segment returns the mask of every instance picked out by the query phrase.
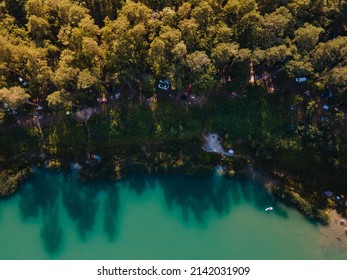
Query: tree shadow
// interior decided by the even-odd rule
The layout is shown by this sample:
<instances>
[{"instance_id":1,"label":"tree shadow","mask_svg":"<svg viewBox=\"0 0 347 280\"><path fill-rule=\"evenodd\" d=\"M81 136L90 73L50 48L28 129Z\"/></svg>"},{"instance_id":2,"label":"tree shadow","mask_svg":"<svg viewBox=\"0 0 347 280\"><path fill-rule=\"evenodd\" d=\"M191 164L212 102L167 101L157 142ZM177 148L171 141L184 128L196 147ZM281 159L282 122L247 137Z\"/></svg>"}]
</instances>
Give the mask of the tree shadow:
<instances>
[{"instance_id":1,"label":"tree shadow","mask_svg":"<svg viewBox=\"0 0 347 280\"><path fill-rule=\"evenodd\" d=\"M19 204L18 206L23 220L34 219L38 219L41 212L42 216L42 226L40 233L44 248L49 255L53 255L57 253L61 247L62 243L63 230L59 222L59 214L58 201L60 184L63 177L50 171L37 169L34 174L30 182L26 183L19 191Z\"/></svg>"},{"instance_id":2,"label":"tree shadow","mask_svg":"<svg viewBox=\"0 0 347 280\"><path fill-rule=\"evenodd\" d=\"M250 202L251 202L256 199L256 197L254 197L253 189L254 191L254 185L249 183L251 182L248 180L243 179L239 179L239 183L241 187L240 188L240 195L245 201Z\"/></svg>"},{"instance_id":3,"label":"tree shadow","mask_svg":"<svg viewBox=\"0 0 347 280\"><path fill-rule=\"evenodd\" d=\"M119 203L120 201L119 188L117 185L109 188L106 192L106 196L104 204L104 229L109 241L114 241L115 237L116 237L117 227L117 222L119 215Z\"/></svg>"},{"instance_id":4,"label":"tree shadow","mask_svg":"<svg viewBox=\"0 0 347 280\"><path fill-rule=\"evenodd\" d=\"M59 223L59 209L57 205L50 208L44 213L43 218L43 226L41 229L40 235L43 242L44 247L47 253L52 256L53 255L57 253L61 247L62 242L63 232L61 225Z\"/></svg>"},{"instance_id":5,"label":"tree shadow","mask_svg":"<svg viewBox=\"0 0 347 280\"><path fill-rule=\"evenodd\" d=\"M129 183L128 186L131 190L134 190L137 195L140 196L144 193L145 193L148 188L151 185L146 183L146 177L142 175L132 175L128 180ZM151 179L153 178L149 177L147 178L151 178Z\"/></svg>"},{"instance_id":6,"label":"tree shadow","mask_svg":"<svg viewBox=\"0 0 347 280\"><path fill-rule=\"evenodd\" d=\"M97 195L99 191L96 186L92 187L82 183L78 179L78 177L68 176L66 182L62 188L62 198L63 204L69 216L76 224L79 233L82 240L86 239L87 232L92 230L93 226L94 226L98 204Z\"/></svg>"},{"instance_id":7,"label":"tree shadow","mask_svg":"<svg viewBox=\"0 0 347 280\"><path fill-rule=\"evenodd\" d=\"M45 171L37 170L32 178L30 182L26 183L21 189L19 193L20 198L19 203L19 207L23 220L31 218L37 218L41 209L42 213L52 206L56 204L59 192L57 181L52 184L52 176L58 179L58 176L49 171Z\"/></svg>"},{"instance_id":8,"label":"tree shadow","mask_svg":"<svg viewBox=\"0 0 347 280\"><path fill-rule=\"evenodd\" d=\"M231 198L233 202L235 205L239 205L241 202L242 197L242 193L240 189L243 188L241 187L239 182L235 182L234 180L234 182L230 187Z\"/></svg>"},{"instance_id":9,"label":"tree shadow","mask_svg":"<svg viewBox=\"0 0 347 280\"><path fill-rule=\"evenodd\" d=\"M3 217L3 208L2 210L3 207L2 200L0 197L0 223Z\"/></svg>"},{"instance_id":10,"label":"tree shadow","mask_svg":"<svg viewBox=\"0 0 347 280\"><path fill-rule=\"evenodd\" d=\"M171 210L176 206L180 207L184 220L188 221L191 213L196 221L201 224L205 224L207 220L206 218L209 211L213 208L220 214L228 212L230 205L230 197L228 194L229 191L225 184L219 184L216 187L213 183L213 177L203 178L193 178L181 176L177 176L172 179L167 178L161 181L161 186L163 190L166 203L169 209Z\"/></svg>"},{"instance_id":11,"label":"tree shadow","mask_svg":"<svg viewBox=\"0 0 347 280\"><path fill-rule=\"evenodd\" d=\"M273 207L274 209L272 213L286 219L289 218L288 212L287 212L281 204L275 197L275 196L265 189L264 190L263 182L256 180L249 179L244 183L251 187L250 191L253 193L253 198L254 204L257 210L260 211L264 211L268 207Z\"/></svg>"},{"instance_id":12,"label":"tree shadow","mask_svg":"<svg viewBox=\"0 0 347 280\"><path fill-rule=\"evenodd\" d=\"M102 183L85 184L79 181L78 174L60 175L59 173L46 170L40 170L35 173L30 182L26 183L19 191L19 208L23 220L39 218L41 213L43 221L40 233L44 248L51 257L57 255L62 246L64 233L59 221L59 214L61 209L58 204L61 195L63 206L66 210L69 217L75 223L81 239L85 241L88 233L92 230L96 219L96 215L100 201L99 196L100 190L105 191L105 196L103 200L103 229L109 241L114 241L117 237L120 201L120 187L112 183L108 184ZM250 202L259 212L270 206L275 207L273 213L287 219L288 214L278 201L264 189L262 182L251 180L231 179L213 176L202 178L179 176L156 177L134 176L123 182L125 187L131 189L139 196L158 184L163 191L166 204L170 210L179 209L184 220L188 222L192 220L201 225L205 226L209 220L211 210L220 216L227 215L232 209L243 201Z\"/></svg>"},{"instance_id":13,"label":"tree shadow","mask_svg":"<svg viewBox=\"0 0 347 280\"><path fill-rule=\"evenodd\" d=\"M177 176L172 178L165 178L161 180L161 184L167 206L171 211L175 206L181 209L182 216L185 221L189 221L190 214L193 214L193 218L200 224L206 224L208 212L212 209L220 216L228 214L232 208L238 205L243 201L250 203L259 211L265 211L266 208L271 206L275 208L274 213L284 218L288 218L288 214L285 210L272 194L266 191L261 182L254 181L247 179L235 179L222 177L220 178L213 177L203 178L193 178L181 176Z\"/></svg>"},{"instance_id":14,"label":"tree shadow","mask_svg":"<svg viewBox=\"0 0 347 280\"><path fill-rule=\"evenodd\" d=\"M233 204L232 202L231 191L231 187L229 183L223 178L221 178L221 180L219 184L218 185L214 184L212 191L211 202L214 209L220 216L225 215L229 213Z\"/></svg>"},{"instance_id":15,"label":"tree shadow","mask_svg":"<svg viewBox=\"0 0 347 280\"><path fill-rule=\"evenodd\" d=\"M22 189L20 193L19 209L23 220L26 220L30 218L36 218L38 215L40 207L40 205L36 203L37 198L36 197L34 192L35 188L33 185L34 183L29 182Z\"/></svg>"}]
</instances>

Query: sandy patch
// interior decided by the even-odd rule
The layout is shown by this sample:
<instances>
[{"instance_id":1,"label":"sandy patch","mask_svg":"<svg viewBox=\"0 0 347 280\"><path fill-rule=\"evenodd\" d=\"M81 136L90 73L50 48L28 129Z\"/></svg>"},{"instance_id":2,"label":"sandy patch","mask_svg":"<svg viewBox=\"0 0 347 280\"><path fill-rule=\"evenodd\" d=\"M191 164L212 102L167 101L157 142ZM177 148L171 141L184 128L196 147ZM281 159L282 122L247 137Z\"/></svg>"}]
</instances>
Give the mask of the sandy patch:
<instances>
[{"instance_id":1,"label":"sandy patch","mask_svg":"<svg viewBox=\"0 0 347 280\"><path fill-rule=\"evenodd\" d=\"M320 228L323 237L322 240L322 246L339 248L343 248L347 250L347 220L345 219L341 216L334 210L329 210L330 222L328 225Z\"/></svg>"}]
</instances>

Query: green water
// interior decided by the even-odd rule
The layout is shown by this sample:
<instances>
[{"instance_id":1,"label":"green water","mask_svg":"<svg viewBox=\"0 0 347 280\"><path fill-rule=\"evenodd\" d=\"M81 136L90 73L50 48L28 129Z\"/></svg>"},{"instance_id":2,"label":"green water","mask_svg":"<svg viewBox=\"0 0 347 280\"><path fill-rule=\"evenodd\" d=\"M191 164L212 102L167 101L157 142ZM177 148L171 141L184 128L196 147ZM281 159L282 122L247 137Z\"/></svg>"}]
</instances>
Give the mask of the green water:
<instances>
[{"instance_id":1,"label":"green water","mask_svg":"<svg viewBox=\"0 0 347 280\"><path fill-rule=\"evenodd\" d=\"M0 200L0 259L330 259L347 259L347 252L337 246L326 246L319 226L311 223L294 210L278 202L264 190L260 183L244 180L228 180L217 175L206 179L187 178L182 176L160 178L135 177L119 183L110 182L85 184L78 181L75 173L64 174L43 170L36 170L33 178L21 187L19 191L12 197ZM275 209L269 214L263 210L270 205Z\"/></svg>"}]
</instances>

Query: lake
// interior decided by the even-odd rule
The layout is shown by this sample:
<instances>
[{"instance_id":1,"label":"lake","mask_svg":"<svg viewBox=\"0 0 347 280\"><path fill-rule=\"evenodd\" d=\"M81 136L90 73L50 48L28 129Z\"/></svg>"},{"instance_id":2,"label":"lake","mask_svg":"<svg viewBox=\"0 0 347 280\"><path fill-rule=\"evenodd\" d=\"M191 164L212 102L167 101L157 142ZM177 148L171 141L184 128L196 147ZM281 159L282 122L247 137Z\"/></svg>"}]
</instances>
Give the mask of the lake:
<instances>
[{"instance_id":1,"label":"lake","mask_svg":"<svg viewBox=\"0 0 347 280\"><path fill-rule=\"evenodd\" d=\"M83 183L79 181L77 171L66 173L51 171L44 169L36 169L32 178L20 187L17 193L12 196L0 200L0 259L188 259L347 259L347 250L342 247L343 242L326 237L321 226L309 221L295 210L279 202L265 190L261 182L242 179L227 179L216 174L207 178L194 178L182 176L159 177L139 177L135 176L121 182L105 182ZM263 209L272 206L274 211L267 212Z\"/></svg>"}]
</instances>

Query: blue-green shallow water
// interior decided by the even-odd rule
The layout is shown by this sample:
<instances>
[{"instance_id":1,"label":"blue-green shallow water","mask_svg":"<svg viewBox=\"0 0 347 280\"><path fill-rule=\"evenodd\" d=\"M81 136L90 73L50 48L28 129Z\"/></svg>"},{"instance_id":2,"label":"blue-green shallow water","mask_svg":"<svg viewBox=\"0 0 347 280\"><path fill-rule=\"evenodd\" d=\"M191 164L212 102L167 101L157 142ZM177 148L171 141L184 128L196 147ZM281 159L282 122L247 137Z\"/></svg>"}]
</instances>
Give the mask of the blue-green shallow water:
<instances>
[{"instance_id":1,"label":"blue-green shallow water","mask_svg":"<svg viewBox=\"0 0 347 280\"><path fill-rule=\"evenodd\" d=\"M136 177L118 183L110 182L87 184L78 182L76 173L66 174L37 169L33 178L21 187L19 191L12 197L0 200L0 259L331 259L347 259L347 252L337 246L328 246L323 242L324 236L320 230L320 226L312 224L296 211L278 202L257 182L225 179L217 175L207 179L186 178L182 176L158 178ZM274 211L268 214L263 210L269 206L274 206Z\"/></svg>"}]
</instances>

